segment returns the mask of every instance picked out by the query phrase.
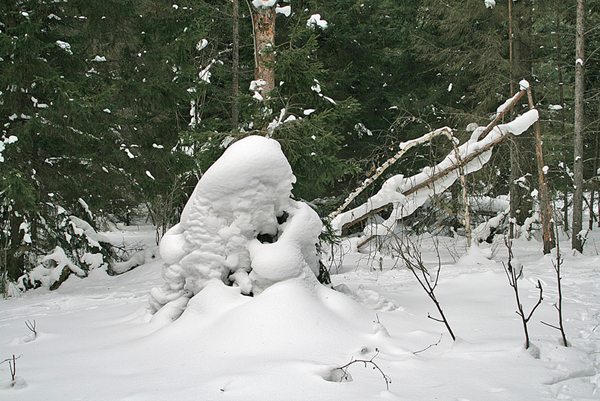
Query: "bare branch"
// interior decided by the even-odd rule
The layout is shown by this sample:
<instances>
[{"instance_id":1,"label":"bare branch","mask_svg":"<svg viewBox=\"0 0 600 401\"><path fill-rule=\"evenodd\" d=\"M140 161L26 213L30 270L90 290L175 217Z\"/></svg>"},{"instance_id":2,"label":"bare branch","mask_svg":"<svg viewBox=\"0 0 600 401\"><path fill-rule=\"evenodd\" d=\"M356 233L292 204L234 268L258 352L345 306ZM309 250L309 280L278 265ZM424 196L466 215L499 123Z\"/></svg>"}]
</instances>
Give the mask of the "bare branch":
<instances>
[{"instance_id":1,"label":"bare branch","mask_svg":"<svg viewBox=\"0 0 600 401\"><path fill-rule=\"evenodd\" d=\"M356 363L363 363L366 368L369 364L372 365L374 370L378 370L381 374L385 381L387 390L389 390L389 384L392 382L390 377L386 375L383 371L373 360L379 355L379 351L376 347L376 353L371 359L367 360L353 359L348 363L336 369L342 370L343 374L342 379L348 379L348 368L352 365Z\"/></svg>"}]
</instances>

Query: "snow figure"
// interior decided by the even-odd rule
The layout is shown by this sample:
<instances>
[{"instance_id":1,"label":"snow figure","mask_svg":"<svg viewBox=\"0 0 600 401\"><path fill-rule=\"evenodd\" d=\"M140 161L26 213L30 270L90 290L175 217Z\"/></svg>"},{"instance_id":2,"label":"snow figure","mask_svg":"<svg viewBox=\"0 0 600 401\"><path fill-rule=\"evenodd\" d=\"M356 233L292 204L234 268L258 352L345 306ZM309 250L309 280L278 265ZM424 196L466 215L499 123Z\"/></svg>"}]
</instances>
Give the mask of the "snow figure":
<instances>
[{"instance_id":1,"label":"snow figure","mask_svg":"<svg viewBox=\"0 0 600 401\"><path fill-rule=\"evenodd\" d=\"M163 269L164 285L151 291L150 308L152 313L174 320L184 311L190 298L202 291L209 282L217 280L225 284L239 287L242 294L256 295L274 283L293 278L305 278L315 283L319 267L316 245L322 226L320 218L308 205L291 199L292 184L296 181L291 168L277 141L259 136L250 136L233 144L203 175L182 213L180 222L166 233L160 244L160 253L165 263Z\"/></svg>"}]
</instances>

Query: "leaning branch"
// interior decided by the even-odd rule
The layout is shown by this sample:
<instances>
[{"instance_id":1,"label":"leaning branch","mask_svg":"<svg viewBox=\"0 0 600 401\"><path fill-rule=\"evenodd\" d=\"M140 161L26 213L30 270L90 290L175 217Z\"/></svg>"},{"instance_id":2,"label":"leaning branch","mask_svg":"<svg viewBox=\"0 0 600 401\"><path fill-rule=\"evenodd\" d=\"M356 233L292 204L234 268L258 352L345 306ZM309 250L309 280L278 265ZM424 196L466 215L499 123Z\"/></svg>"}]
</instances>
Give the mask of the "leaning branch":
<instances>
[{"instance_id":1,"label":"leaning branch","mask_svg":"<svg viewBox=\"0 0 600 401\"><path fill-rule=\"evenodd\" d=\"M329 223L346 208L359 194L384 173L386 169L392 165L404 155L407 151L416 146L430 141L434 138L442 135L448 137L452 142L454 137L453 136L450 128L446 127L430 132L417 139L399 145L401 150L377 169L375 174L364 181L362 185L356 189L348 196L343 204L335 211L328 216Z\"/></svg>"},{"instance_id":2,"label":"leaning branch","mask_svg":"<svg viewBox=\"0 0 600 401\"><path fill-rule=\"evenodd\" d=\"M402 193L405 197L415 193L420 190L431 186L437 181L445 177L456 170L462 168L492 149L503 141L509 134L501 135L480 148L476 151L469 154L453 163L445 169L438 171L433 174L426 180L412 186ZM527 93L527 88L525 87L515 95L503 109L497 113L495 118L489 123L479 136L483 138L492 131L505 116L519 101L523 95ZM393 207L393 203L391 202L384 205L374 208L349 222L342 225L341 230L342 233L347 233L351 227L385 210ZM330 222L337 217L348 204L363 190L374 181L374 178L368 180L357 190L351 195L352 199L348 198L341 207L329 217ZM403 154L398 154L385 163L386 169ZM382 165L378 170L385 170ZM420 140L425 138L426 136L419 139ZM438 131L448 129L445 128ZM441 132L436 135L443 134ZM424 139L421 143L426 141ZM384 171L381 172L376 178Z\"/></svg>"}]
</instances>

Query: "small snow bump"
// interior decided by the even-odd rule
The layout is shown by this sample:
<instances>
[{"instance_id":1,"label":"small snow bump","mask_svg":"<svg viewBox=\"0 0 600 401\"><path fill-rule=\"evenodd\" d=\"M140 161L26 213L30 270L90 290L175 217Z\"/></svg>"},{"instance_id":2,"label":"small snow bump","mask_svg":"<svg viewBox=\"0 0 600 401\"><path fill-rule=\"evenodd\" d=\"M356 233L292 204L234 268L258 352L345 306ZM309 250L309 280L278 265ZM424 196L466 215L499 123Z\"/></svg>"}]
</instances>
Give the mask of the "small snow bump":
<instances>
[{"instance_id":1,"label":"small snow bump","mask_svg":"<svg viewBox=\"0 0 600 401\"><path fill-rule=\"evenodd\" d=\"M521 80L519 83L520 89L521 91L526 90L528 89L530 85L528 81L526 80Z\"/></svg>"}]
</instances>

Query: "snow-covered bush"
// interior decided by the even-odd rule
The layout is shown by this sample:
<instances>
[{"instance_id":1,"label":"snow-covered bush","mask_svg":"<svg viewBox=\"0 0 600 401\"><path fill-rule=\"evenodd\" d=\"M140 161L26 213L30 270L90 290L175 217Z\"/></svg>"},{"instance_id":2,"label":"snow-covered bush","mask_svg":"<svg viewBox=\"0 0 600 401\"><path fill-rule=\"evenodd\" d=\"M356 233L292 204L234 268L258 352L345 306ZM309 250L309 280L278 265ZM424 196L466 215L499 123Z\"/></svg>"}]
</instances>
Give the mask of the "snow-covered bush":
<instances>
[{"instance_id":1,"label":"snow-covered bush","mask_svg":"<svg viewBox=\"0 0 600 401\"><path fill-rule=\"evenodd\" d=\"M35 267L26 269L17 281L17 287L22 291L40 286L56 289L72 273L80 277L85 277L91 269L107 269L113 258L113 253L108 238L96 232L90 223L78 217L69 214L64 208L54 205L44 205L55 211L46 213L47 218L42 220L42 228L38 227L35 244L32 243L28 225L22 224L24 242L30 245L25 252Z\"/></svg>"},{"instance_id":2,"label":"snow-covered bush","mask_svg":"<svg viewBox=\"0 0 600 401\"><path fill-rule=\"evenodd\" d=\"M307 204L293 200L291 196L292 185L295 181L292 170L277 141L257 136L250 136L231 145L220 158L202 177L182 213L181 221L167 232L160 244L160 254L166 263L163 272L165 285L151 290L150 312L165 315L172 319L177 318L185 308L190 298L202 291L209 282L217 281L239 287L242 294L257 295L274 283L294 278L305 279L316 285L319 263L316 245L322 226L319 216Z\"/></svg>"}]
</instances>

